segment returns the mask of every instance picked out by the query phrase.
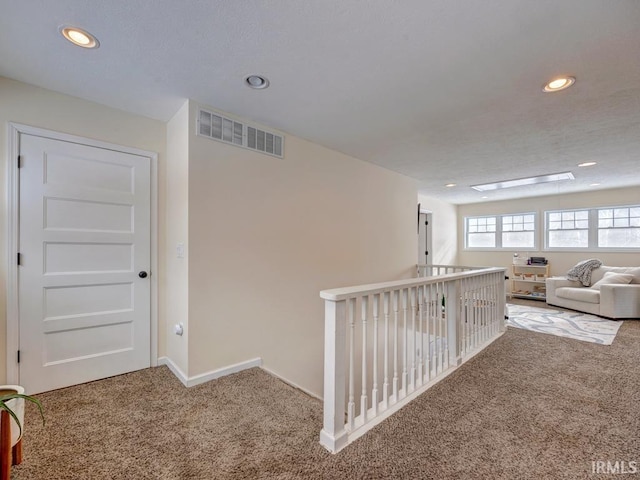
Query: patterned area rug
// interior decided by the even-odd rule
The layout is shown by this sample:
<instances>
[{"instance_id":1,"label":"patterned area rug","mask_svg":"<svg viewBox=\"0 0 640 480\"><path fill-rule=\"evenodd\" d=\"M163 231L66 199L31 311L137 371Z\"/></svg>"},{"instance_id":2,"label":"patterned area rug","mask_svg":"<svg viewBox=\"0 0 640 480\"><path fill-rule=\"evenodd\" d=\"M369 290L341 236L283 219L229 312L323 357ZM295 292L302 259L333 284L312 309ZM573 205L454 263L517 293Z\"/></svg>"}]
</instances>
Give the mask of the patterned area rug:
<instances>
[{"instance_id":1,"label":"patterned area rug","mask_svg":"<svg viewBox=\"0 0 640 480\"><path fill-rule=\"evenodd\" d=\"M509 318L506 325L518 328L595 343L606 345L611 345L623 321L609 320L593 315L577 312L518 305L508 304Z\"/></svg>"}]
</instances>

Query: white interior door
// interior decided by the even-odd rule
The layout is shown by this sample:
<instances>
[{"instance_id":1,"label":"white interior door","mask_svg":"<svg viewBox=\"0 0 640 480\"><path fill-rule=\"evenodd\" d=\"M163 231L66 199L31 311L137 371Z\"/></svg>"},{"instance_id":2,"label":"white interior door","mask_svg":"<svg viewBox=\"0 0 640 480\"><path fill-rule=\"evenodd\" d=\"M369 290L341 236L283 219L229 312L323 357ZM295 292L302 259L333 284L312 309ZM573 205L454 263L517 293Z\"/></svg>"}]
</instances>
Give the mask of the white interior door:
<instances>
[{"instance_id":1,"label":"white interior door","mask_svg":"<svg viewBox=\"0 0 640 480\"><path fill-rule=\"evenodd\" d=\"M28 393L37 393L150 367L150 158L86 145L25 134L20 134L19 241L18 293L20 358L19 380Z\"/></svg>"}]
</instances>

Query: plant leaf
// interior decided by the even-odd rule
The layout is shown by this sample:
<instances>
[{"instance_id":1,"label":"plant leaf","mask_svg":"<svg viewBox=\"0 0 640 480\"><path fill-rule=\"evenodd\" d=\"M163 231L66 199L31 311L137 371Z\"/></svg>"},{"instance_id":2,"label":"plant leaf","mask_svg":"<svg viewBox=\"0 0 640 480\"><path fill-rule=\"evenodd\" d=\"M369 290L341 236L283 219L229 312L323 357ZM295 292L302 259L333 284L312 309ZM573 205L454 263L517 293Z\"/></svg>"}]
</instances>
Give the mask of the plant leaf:
<instances>
[{"instance_id":1,"label":"plant leaf","mask_svg":"<svg viewBox=\"0 0 640 480\"><path fill-rule=\"evenodd\" d=\"M38 408L43 421L43 425L45 425L45 421L44 412L41 402L36 398L32 396L24 394L15 393L11 393L0 396L0 409L7 411L15 421L19 428L19 436L23 435L22 434L22 426L17 416L13 410L5 403L13 399L23 399L31 402L35 404Z\"/></svg>"},{"instance_id":2,"label":"plant leaf","mask_svg":"<svg viewBox=\"0 0 640 480\"><path fill-rule=\"evenodd\" d=\"M22 434L22 426L19 419L18 418L14 411L10 408L6 404L3 400L1 403L0 401L0 409L7 411L9 414L14 420L18 426L19 428L19 438Z\"/></svg>"}]
</instances>

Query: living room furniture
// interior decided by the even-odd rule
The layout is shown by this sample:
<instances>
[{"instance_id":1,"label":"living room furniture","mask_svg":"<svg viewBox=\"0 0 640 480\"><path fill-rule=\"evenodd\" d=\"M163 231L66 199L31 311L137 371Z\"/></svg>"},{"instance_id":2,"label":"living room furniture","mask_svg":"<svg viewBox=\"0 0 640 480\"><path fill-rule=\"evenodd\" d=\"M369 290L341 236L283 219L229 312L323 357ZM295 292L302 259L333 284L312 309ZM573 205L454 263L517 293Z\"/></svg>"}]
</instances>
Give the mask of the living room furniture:
<instances>
[{"instance_id":1,"label":"living room furniture","mask_svg":"<svg viewBox=\"0 0 640 480\"><path fill-rule=\"evenodd\" d=\"M584 286L581 282L569 280L563 277L550 277L546 279L546 300L548 304L592 314L613 319L621 319L640 318L640 267L614 267L604 265L592 271L591 286Z\"/></svg>"},{"instance_id":2,"label":"living room furniture","mask_svg":"<svg viewBox=\"0 0 640 480\"><path fill-rule=\"evenodd\" d=\"M522 264L513 264L511 267L511 295L512 297L542 300L546 299L545 290L545 283L549 275L550 268L549 264L540 265Z\"/></svg>"}]
</instances>

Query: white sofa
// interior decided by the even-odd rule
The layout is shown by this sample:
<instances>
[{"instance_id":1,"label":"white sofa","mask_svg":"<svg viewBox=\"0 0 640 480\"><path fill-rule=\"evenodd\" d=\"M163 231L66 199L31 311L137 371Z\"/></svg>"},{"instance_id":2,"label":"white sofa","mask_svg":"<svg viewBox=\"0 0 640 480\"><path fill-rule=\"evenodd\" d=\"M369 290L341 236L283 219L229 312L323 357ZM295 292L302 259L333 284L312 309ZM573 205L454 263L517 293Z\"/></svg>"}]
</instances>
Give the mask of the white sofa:
<instances>
[{"instance_id":1,"label":"white sofa","mask_svg":"<svg viewBox=\"0 0 640 480\"><path fill-rule=\"evenodd\" d=\"M612 267L604 265L592 271L591 285L587 287L576 281L569 280L564 277L551 277L546 280L546 300L547 304L584 312L613 319L619 319L640 318L640 267ZM631 274L631 283L625 283L629 278ZM627 274L622 276L617 276L613 274ZM612 283L617 281L622 283Z\"/></svg>"}]
</instances>

